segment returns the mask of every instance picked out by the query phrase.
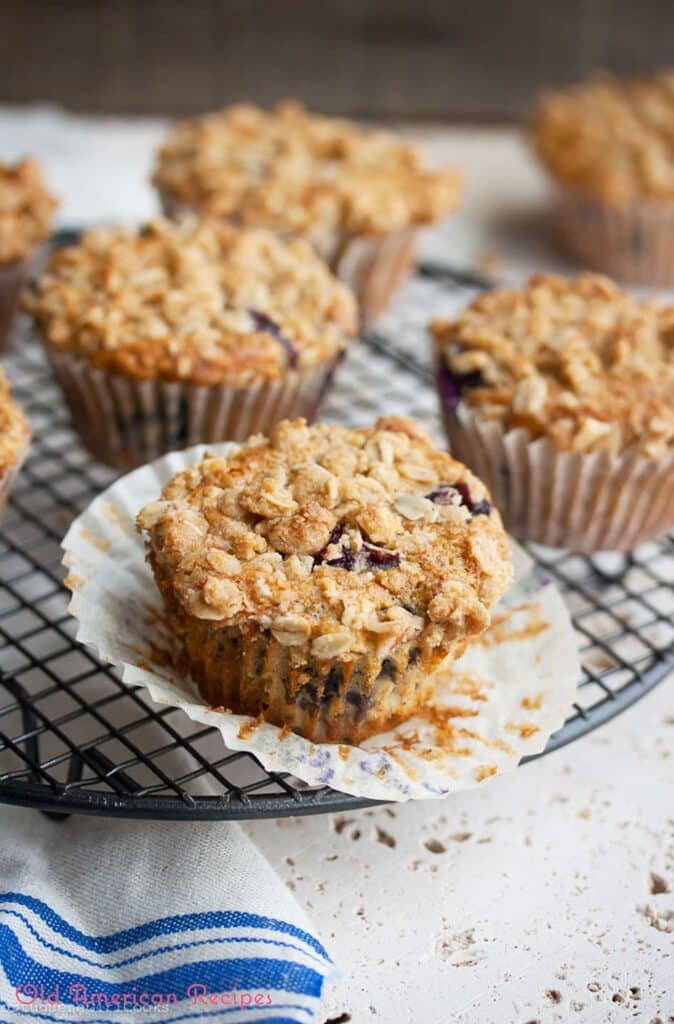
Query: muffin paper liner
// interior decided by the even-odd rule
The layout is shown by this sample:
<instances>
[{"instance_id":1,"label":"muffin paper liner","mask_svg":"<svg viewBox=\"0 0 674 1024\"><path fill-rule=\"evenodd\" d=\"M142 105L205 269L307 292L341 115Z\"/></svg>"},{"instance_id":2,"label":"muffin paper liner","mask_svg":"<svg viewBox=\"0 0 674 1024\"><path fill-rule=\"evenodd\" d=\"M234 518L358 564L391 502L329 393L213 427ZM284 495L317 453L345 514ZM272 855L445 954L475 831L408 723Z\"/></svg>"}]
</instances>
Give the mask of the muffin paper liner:
<instances>
[{"instance_id":1,"label":"muffin paper liner","mask_svg":"<svg viewBox=\"0 0 674 1024\"><path fill-rule=\"evenodd\" d=\"M416 231L410 230L379 237L358 236L348 240L330 264L335 274L353 290L358 300L362 326L366 330L388 306L396 291L410 272L414 264L416 252Z\"/></svg>"},{"instance_id":2,"label":"muffin paper liner","mask_svg":"<svg viewBox=\"0 0 674 1024\"><path fill-rule=\"evenodd\" d=\"M441 400L445 425L452 454L471 468L486 484L509 532L516 538L584 553L606 550L630 551L642 543L656 538L674 527L674 451L656 459L648 459L632 449L619 456L600 451L589 453L560 451L548 437L535 439L523 428L504 430L500 423L483 419L463 400L453 410Z\"/></svg>"},{"instance_id":3,"label":"muffin paper liner","mask_svg":"<svg viewBox=\"0 0 674 1024\"><path fill-rule=\"evenodd\" d=\"M4 266L0 266L0 351L4 351L8 345L10 337L10 331L17 309L20 292L32 264L32 258Z\"/></svg>"},{"instance_id":4,"label":"muffin paper liner","mask_svg":"<svg viewBox=\"0 0 674 1024\"><path fill-rule=\"evenodd\" d=\"M573 629L565 604L555 586L537 571L521 549L515 549L516 582L494 611L492 626L449 670L437 672L437 694L427 713L357 746L314 743L247 716L209 710L192 683L173 668L173 639L164 623L161 599L145 557L144 540L134 529L134 517L144 504L155 499L170 478L203 456L204 446L173 453L118 479L70 527L63 543L71 596L70 611L78 621L77 640L93 648L101 659L117 666L125 684L146 687L155 703L181 708L191 720L217 729L228 749L250 751L267 770L286 772L310 786L328 785L359 797L395 801L439 797L471 787L503 771L514 768L522 757L541 752L552 732L562 725L574 698L580 672ZM229 447L221 444L213 450L223 454Z\"/></svg>"},{"instance_id":5,"label":"muffin paper liner","mask_svg":"<svg viewBox=\"0 0 674 1024\"><path fill-rule=\"evenodd\" d=\"M341 353L316 367L303 372L291 370L282 379L242 388L233 388L220 385L208 386L158 380L142 380L113 374L94 368L71 353L45 345L47 354L68 406L73 423L85 447L98 459L118 469L131 469L169 451L200 443L213 443L225 440L241 441L258 432L267 432L281 419L302 416L313 420L331 383Z\"/></svg>"},{"instance_id":6,"label":"muffin paper liner","mask_svg":"<svg viewBox=\"0 0 674 1024\"><path fill-rule=\"evenodd\" d=\"M30 446L28 441L18 452L13 461L0 472L0 519L2 516L7 498L13 484L28 453Z\"/></svg>"},{"instance_id":7,"label":"muffin paper liner","mask_svg":"<svg viewBox=\"0 0 674 1024\"><path fill-rule=\"evenodd\" d=\"M317 251L336 276L350 287L358 298L362 329L367 329L389 304L397 289L411 271L415 261L417 230L410 229L376 237L361 235L339 237ZM175 218L189 212L194 213L194 209L178 201L160 188L159 193L162 210L166 216Z\"/></svg>"},{"instance_id":8,"label":"muffin paper liner","mask_svg":"<svg viewBox=\"0 0 674 1024\"><path fill-rule=\"evenodd\" d=\"M585 266L605 273L622 281L653 286L670 286L674 284L674 203L633 202L623 206L612 205L580 194L575 190L558 185L557 215L559 232L566 247Z\"/></svg>"}]
</instances>

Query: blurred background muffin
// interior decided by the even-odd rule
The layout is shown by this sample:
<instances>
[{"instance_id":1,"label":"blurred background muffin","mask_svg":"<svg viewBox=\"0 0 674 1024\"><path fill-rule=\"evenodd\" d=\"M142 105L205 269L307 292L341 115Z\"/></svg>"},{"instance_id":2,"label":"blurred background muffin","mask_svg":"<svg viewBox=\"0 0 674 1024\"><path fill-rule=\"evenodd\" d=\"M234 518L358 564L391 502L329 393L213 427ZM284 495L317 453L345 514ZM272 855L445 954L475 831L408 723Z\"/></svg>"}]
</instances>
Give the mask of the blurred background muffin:
<instances>
[{"instance_id":1,"label":"blurred background muffin","mask_svg":"<svg viewBox=\"0 0 674 1024\"><path fill-rule=\"evenodd\" d=\"M140 232L120 227L87 232L78 243L55 250L35 285L25 294L24 307L31 314L84 446L101 460L120 469L130 468L169 450L228 439L239 440L268 428L285 416L314 416L356 326L356 306L350 290L334 278L305 241L284 242L266 230L236 229L223 223L201 222L194 217L175 222L156 220Z\"/></svg>"},{"instance_id":2,"label":"blurred background muffin","mask_svg":"<svg viewBox=\"0 0 674 1024\"><path fill-rule=\"evenodd\" d=\"M532 136L536 151L557 187L557 216L559 230L572 255L582 263L629 282L663 286L674 284L674 70L647 77L630 79L604 77L548 95L541 100L533 117Z\"/></svg>"},{"instance_id":3,"label":"blurred background muffin","mask_svg":"<svg viewBox=\"0 0 674 1024\"><path fill-rule=\"evenodd\" d=\"M16 310L21 286L29 271L37 250L51 234L53 217L57 202L44 185L41 168L35 160L25 158L14 164L0 164L0 350L8 343L11 324Z\"/></svg>"},{"instance_id":4,"label":"blurred background muffin","mask_svg":"<svg viewBox=\"0 0 674 1024\"><path fill-rule=\"evenodd\" d=\"M454 320L438 320L431 325L436 349L438 390L452 453L472 468L486 482L510 532L518 538L584 552L608 549L628 550L674 527L674 307L635 300L604 276L586 274L571 280L553 275L534 276L522 289L497 289L484 293Z\"/></svg>"},{"instance_id":5,"label":"blurred background muffin","mask_svg":"<svg viewBox=\"0 0 674 1024\"><path fill-rule=\"evenodd\" d=\"M384 307L413 262L415 229L436 221L455 208L461 189L456 172L425 170L418 150L387 132L363 129L350 122L307 113L299 104L285 103L270 111L244 104L177 125L158 153L153 179L160 192L164 212L170 215L189 209L239 225L267 227L285 238L305 238L338 275L355 289L364 321L370 323Z\"/></svg>"}]
</instances>

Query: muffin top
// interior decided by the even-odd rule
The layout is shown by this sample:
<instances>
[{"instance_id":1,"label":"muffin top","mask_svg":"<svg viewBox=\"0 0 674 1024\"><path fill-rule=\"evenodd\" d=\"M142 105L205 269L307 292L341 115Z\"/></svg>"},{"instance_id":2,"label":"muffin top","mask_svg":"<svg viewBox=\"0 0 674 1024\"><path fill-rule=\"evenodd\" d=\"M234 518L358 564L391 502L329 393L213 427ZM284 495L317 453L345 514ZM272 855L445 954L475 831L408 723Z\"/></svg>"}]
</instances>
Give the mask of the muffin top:
<instances>
[{"instance_id":1,"label":"muffin top","mask_svg":"<svg viewBox=\"0 0 674 1024\"><path fill-rule=\"evenodd\" d=\"M226 625L270 630L276 639L289 647L307 645L318 659L357 655L374 648L381 654L414 637L423 655L454 640L484 631L489 622L489 609L506 589L511 575L507 544L501 521L483 484L451 456L436 450L414 421L390 416L365 429L347 429L325 424L310 426L302 419L280 422L268 439L258 436L220 456L210 456L173 478L158 500L144 507L137 519L138 528L149 533L150 559L174 601L188 615Z\"/></svg>"},{"instance_id":2,"label":"muffin top","mask_svg":"<svg viewBox=\"0 0 674 1024\"><path fill-rule=\"evenodd\" d=\"M153 182L179 203L244 224L266 226L280 233L306 237L321 249L327 234L338 232L376 235L435 220L455 208L461 186L455 171L425 171L417 149L386 132L362 129L350 122L309 114L300 105L285 103L268 112L251 105L239 105L193 120L179 123L159 152Z\"/></svg>"},{"instance_id":3,"label":"muffin top","mask_svg":"<svg viewBox=\"0 0 674 1024\"><path fill-rule=\"evenodd\" d=\"M674 450L674 308L651 301L638 302L607 278L592 273L569 280L555 275L534 275L522 289L496 289L482 294L454 321L436 321L430 326L441 358L440 386L444 401L451 406L464 398L486 418L502 421L506 428L525 427L534 438L548 436L560 450L588 452L598 450L620 453L634 446L647 457L656 457Z\"/></svg>"},{"instance_id":4,"label":"muffin top","mask_svg":"<svg viewBox=\"0 0 674 1024\"><path fill-rule=\"evenodd\" d=\"M40 165L33 159L24 159L13 165L0 163L0 264L10 264L24 259L35 245L44 242L51 232L53 216L58 201L45 189Z\"/></svg>"},{"instance_id":5,"label":"muffin top","mask_svg":"<svg viewBox=\"0 0 674 1024\"><path fill-rule=\"evenodd\" d=\"M0 476L15 463L22 449L27 445L30 434L27 421L21 409L11 396L9 385L2 368L0 368Z\"/></svg>"},{"instance_id":6,"label":"muffin top","mask_svg":"<svg viewBox=\"0 0 674 1024\"><path fill-rule=\"evenodd\" d=\"M533 118L533 141L539 156L553 174L566 185L573 186L600 200L618 205L642 198L665 201L674 199L674 72L664 72L647 78L631 79L600 78L544 97L540 102Z\"/></svg>"},{"instance_id":7,"label":"muffin top","mask_svg":"<svg viewBox=\"0 0 674 1024\"><path fill-rule=\"evenodd\" d=\"M51 346L71 351L94 366L133 377L189 381L193 383L245 386L263 379L277 379L290 369L309 369L341 351L357 327L356 303L349 289L335 279L304 241L283 242L265 230L239 229L189 218L177 223L157 219L141 232L118 228L89 231L78 244L55 250L34 289L24 297L24 308L32 314Z\"/></svg>"}]
</instances>

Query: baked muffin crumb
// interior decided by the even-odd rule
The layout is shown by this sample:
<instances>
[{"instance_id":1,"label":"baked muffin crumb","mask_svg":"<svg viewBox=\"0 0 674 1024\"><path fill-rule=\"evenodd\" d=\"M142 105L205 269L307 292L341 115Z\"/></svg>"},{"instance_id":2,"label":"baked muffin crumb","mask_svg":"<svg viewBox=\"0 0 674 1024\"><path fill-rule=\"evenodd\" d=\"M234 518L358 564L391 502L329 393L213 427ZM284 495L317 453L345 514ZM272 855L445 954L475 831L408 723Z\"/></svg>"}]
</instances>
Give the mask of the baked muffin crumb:
<instances>
[{"instance_id":1,"label":"baked muffin crumb","mask_svg":"<svg viewBox=\"0 0 674 1024\"><path fill-rule=\"evenodd\" d=\"M522 289L496 289L479 296L456 320L436 320L431 326L441 366L440 386L446 402L465 400L485 418L502 422L507 429L525 427L533 438L547 436L562 451L621 453L632 447L653 459L674 450L674 307L632 298L606 277L589 273L570 280L546 273L532 277Z\"/></svg>"},{"instance_id":2,"label":"baked muffin crumb","mask_svg":"<svg viewBox=\"0 0 674 1024\"><path fill-rule=\"evenodd\" d=\"M284 243L265 230L242 230L185 217L179 224L157 218L141 232L123 228L98 229L85 233L77 244L55 250L34 288L24 296L24 307L35 318L50 346L70 351L96 368L141 379L155 378L240 387L281 377L290 369L307 370L339 354L357 329L356 303L348 288L336 280L308 246L300 240Z\"/></svg>"},{"instance_id":3,"label":"baked muffin crumb","mask_svg":"<svg viewBox=\"0 0 674 1024\"><path fill-rule=\"evenodd\" d=\"M35 246L45 241L51 232L53 217L57 202L45 187L39 164L34 159L25 158L13 165L0 163L0 265L16 263L26 258Z\"/></svg>"}]
</instances>

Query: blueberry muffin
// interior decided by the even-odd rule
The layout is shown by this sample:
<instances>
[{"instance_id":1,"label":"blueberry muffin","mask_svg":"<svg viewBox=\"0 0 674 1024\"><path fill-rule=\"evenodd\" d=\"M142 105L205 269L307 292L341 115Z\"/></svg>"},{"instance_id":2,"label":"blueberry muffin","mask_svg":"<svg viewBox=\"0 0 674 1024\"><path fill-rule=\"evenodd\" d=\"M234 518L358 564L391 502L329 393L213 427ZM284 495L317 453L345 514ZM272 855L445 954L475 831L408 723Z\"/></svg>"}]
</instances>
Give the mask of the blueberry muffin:
<instances>
[{"instance_id":1,"label":"blueberry muffin","mask_svg":"<svg viewBox=\"0 0 674 1024\"><path fill-rule=\"evenodd\" d=\"M427 171L416 148L386 132L363 129L350 122L307 113L300 105L285 103L270 111L244 104L178 124L159 151L153 179L168 214L187 208L239 224L268 227L283 237L301 237L309 241L320 255L357 292L364 318L369 322L383 308L413 260L414 229L442 218L456 206L461 188L455 171Z\"/></svg>"},{"instance_id":2,"label":"blueberry muffin","mask_svg":"<svg viewBox=\"0 0 674 1024\"><path fill-rule=\"evenodd\" d=\"M452 451L486 480L503 515L507 529L517 537L581 551L609 548L628 550L641 541L652 539L674 526L674 307L632 298L606 277L586 274L570 280L554 275L535 275L522 289L495 289L480 296L455 320L435 321L431 326L435 344L439 394Z\"/></svg>"},{"instance_id":3,"label":"blueberry muffin","mask_svg":"<svg viewBox=\"0 0 674 1024\"><path fill-rule=\"evenodd\" d=\"M24 159L13 165L0 163L0 349L8 342L10 328L16 309L20 290L30 268L35 252L51 233L54 212L57 205L56 201L45 188L41 170L37 162L31 159Z\"/></svg>"},{"instance_id":4,"label":"blueberry muffin","mask_svg":"<svg viewBox=\"0 0 674 1024\"><path fill-rule=\"evenodd\" d=\"M8 382L0 367L0 514L4 507L6 499L12 484L28 451L30 435L27 421L20 407L12 398Z\"/></svg>"},{"instance_id":5,"label":"blueberry muffin","mask_svg":"<svg viewBox=\"0 0 674 1024\"><path fill-rule=\"evenodd\" d=\"M140 232L119 228L90 231L77 244L56 250L23 304L33 317L83 443L101 460L120 469L131 468L168 450L228 439L241 440L289 415L314 416L357 324L356 303L348 288L335 279L306 243L299 240L284 242L269 232L188 219L178 223L156 219Z\"/></svg>"},{"instance_id":6,"label":"blueberry muffin","mask_svg":"<svg viewBox=\"0 0 674 1024\"><path fill-rule=\"evenodd\" d=\"M184 645L187 663L204 699L213 707L254 715L318 741L356 742L412 716L433 695L435 670L462 654L468 640L488 628L491 607L503 594L511 578L507 541L499 517L482 482L445 453L435 449L414 421L389 416L369 428L356 430L289 420L277 425L269 438L259 437L226 454L210 456L174 477L158 499L141 510L136 525L147 534L149 559L172 626Z\"/></svg>"},{"instance_id":7,"label":"blueberry muffin","mask_svg":"<svg viewBox=\"0 0 674 1024\"><path fill-rule=\"evenodd\" d=\"M632 79L601 78L543 97L533 117L532 134L536 152L557 186L559 230L573 255L584 264L623 280L654 285L674 284L674 72L664 72L648 77Z\"/></svg>"}]
</instances>

